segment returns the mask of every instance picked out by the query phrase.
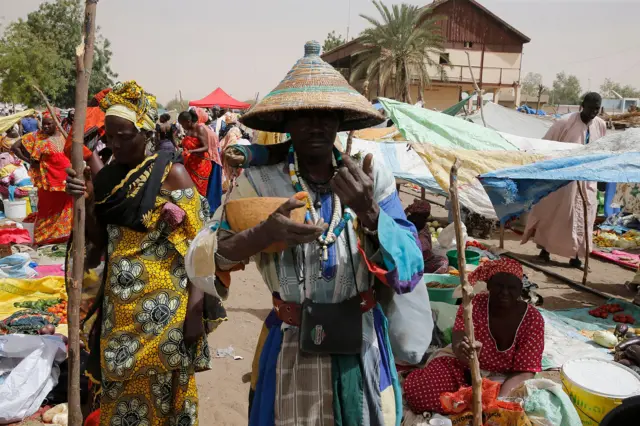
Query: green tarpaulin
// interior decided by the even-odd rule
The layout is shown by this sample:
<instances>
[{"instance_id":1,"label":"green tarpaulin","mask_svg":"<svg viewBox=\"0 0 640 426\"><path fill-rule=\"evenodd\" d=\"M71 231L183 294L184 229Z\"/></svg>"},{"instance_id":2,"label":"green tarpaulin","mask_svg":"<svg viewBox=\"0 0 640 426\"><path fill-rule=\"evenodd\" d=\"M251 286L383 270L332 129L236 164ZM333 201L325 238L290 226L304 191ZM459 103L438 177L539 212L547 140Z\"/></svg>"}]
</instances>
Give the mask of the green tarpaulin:
<instances>
[{"instance_id":1,"label":"green tarpaulin","mask_svg":"<svg viewBox=\"0 0 640 426\"><path fill-rule=\"evenodd\" d=\"M474 96L475 96L475 92L469 96L458 103L442 111L443 114L446 114L452 116L456 116L464 107L467 102Z\"/></svg>"},{"instance_id":2,"label":"green tarpaulin","mask_svg":"<svg viewBox=\"0 0 640 426\"><path fill-rule=\"evenodd\" d=\"M461 148L473 150L503 150L518 151L517 147L505 139L497 131L439 112L433 111L385 98L378 98L387 113L408 142L429 143L438 147Z\"/></svg>"}]
</instances>

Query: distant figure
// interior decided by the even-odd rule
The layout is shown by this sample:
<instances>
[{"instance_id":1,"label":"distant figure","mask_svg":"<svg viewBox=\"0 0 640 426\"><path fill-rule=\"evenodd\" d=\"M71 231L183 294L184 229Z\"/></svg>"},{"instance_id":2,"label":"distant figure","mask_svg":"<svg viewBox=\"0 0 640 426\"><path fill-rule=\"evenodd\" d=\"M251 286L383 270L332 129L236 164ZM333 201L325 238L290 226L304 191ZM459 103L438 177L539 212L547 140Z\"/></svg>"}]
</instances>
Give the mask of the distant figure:
<instances>
[{"instance_id":1,"label":"distant figure","mask_svg":"<svg viewBox=\"0 0 640 426\"><path fill-rule=\"evenodd\" d=\"M165 113L160 116L159 122L156 126L156 133L157 137L156 144L155 148L156 152L161 151L166 151L173 152L176 150L176 146L174 140L176 129L175 125L170 122L171 118L170 114Z\"/></svg>"},{"instance_id":2,"label":"distant figure","mask_svg":"<svg viewBox=\"0 0 640 426\"><path fill-rule=\"evenodd\" d=\"M71 109L68 113L67 117L62 120L61 125L64 131L68 134L70 134L72 130L73 126L74 119L75 113L75 109Z\"/></svg>"},{"instance_id":3,"label":"distant figure","mask_svg":"<svg viewBox=\"0 0 640 426\"><path fill-rule=\"evenodd\" d=\"M533 207L529 216L528 221L522 240L522 245L531 239L542 249L539 256L543 261L550 262L550 253L571 259L569 263L572 267L582 269L582 262L579 258L587 255L585 248L585 237L591 239L597 210L597 187L595 182L580 183L586 187L588 225L588 229L584 230L584 215L583 206L576 181L550 194ZM606 132L606 122L597 116L601 107L602 99L599 94L591 92L586 95L581 105L581 111L570 114L555 122L543 139L548 140L586 145L604 136Z\"/></svg>"},{"instance_id":4,"label":"distant figure","mask_svg":"<svg viewBox=\"0 0 640 426\"><path fill-rule=\"evenodd\" d=\"M16 126L13 126L9 129L8 129L5 135L0 137L0 153L11 152L11 148L20 138L20 136Z\"/></svg>"},{"instance_id":5,"label":"distant figure","mask_svg":"<svg viewBox=\"0 0 640 426\"><path fill-rule=\"evenodd\" d=\"M21 120L22 134L26 134L34 132L39 130L39 123L36 117L37 117L37 113L34 113L33 115L26 117Z\"/></svg>"},{"instance_id":6,"label":"distant figure","mask_svg":"<svg viewBox=\"0 0 640 426\"><path fill-rule=\"evenodd\" d=\"M205 128L206 126L198 124L198 116L195 111L191 110L180 113L178 120L181 126L185 129L186 135L182 142L184 159L184 165L200 194L206 196L210 177L212 169L211 157L209 153L209 134Z\"/></svg>"}]
</instances>

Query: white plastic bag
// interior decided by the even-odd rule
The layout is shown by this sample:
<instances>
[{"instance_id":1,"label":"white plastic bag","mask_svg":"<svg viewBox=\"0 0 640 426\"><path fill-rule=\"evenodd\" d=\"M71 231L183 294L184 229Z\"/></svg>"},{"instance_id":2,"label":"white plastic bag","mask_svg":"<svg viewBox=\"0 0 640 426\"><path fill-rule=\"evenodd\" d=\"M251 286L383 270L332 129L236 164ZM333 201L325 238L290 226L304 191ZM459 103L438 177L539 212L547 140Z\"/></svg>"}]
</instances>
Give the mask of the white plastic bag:
<instances>
[{"instance_id":1,"label":"white plastic bag","mask_svg":"<svg viewBox=\"0 0 640 426\"><path fill-rule=\"evenodd\" d=\"M219 226L219 221L214 221L208 223L196 236L190 245L185 258L185 269L191 283L204 292L220 298L215 286L215 252L217 249L217 230Z\"/></svg>"},{"instance_id":2,"label":"white plastic bag","mask_svg":"<svg viewBox=\"0 0 640 426\"><path fill-rule=\"evenodd\" d=\"M438 238L438 243L440 244L441 248L445 250L445 252L456 248L456 237L454 223L451 223L441 232ZM466 226L462 222L462 230L463 244L465 244L468 238Z\"/></svg>"},{"instance_id":3,"label":"white plastic bag","mask_svg":"<svg viewBox=\"0 0 640 426\"><path fill-rule=\"evenodd\" d=\"M57 364L63 361L66 357L66 351L65 346L61 339L51 336L31 336L14 334L12 335L0 336L0 375L9 372L5 380L0 386L0 424L8 424L20 421L25 418L32 415L40 408L41 404L57 383L60 371Z\"/></svg>"}]
</instances>

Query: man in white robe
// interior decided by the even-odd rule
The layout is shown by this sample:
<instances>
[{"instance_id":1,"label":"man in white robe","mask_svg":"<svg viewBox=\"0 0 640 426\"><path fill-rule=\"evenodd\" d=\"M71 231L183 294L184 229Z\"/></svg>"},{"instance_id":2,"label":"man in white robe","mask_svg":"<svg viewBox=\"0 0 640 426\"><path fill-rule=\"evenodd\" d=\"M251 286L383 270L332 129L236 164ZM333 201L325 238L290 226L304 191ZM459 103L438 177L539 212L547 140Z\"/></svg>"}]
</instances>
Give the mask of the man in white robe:
<instances>
[{"instance_id":1,"label":"man in white robe","mask_svg":"<svg viewBox=\"0 0 640 426\"><path fill-rule=\"evenodd\" d=\"M592 238L593 228L597 211L597 190L595 182L573 182L542 199L531 211L522 240L522 245L531 239L542 249L539 255L542 260L550 262L550 254L570 258L569 265L578 268L582 268L580 257L586 256L585 238ZM568 114L553 124L543 139L569 143L588 144L604 136L606 132L606 122L597 116L601 107L602 100L600 95L592 92L585 95L580 112ZM588 229L584 230L584 210L577 184L586 188L587 204Z\"/></svg>"}]
</instances>

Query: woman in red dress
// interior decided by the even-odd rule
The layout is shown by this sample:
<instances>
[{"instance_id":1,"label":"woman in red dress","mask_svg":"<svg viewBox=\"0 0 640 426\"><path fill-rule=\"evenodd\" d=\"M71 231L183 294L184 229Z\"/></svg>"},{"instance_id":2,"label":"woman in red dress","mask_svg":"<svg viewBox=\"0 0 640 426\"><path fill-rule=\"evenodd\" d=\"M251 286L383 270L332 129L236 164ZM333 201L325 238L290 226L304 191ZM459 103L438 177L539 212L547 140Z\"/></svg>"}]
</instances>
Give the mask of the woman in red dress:
<instances>
[{"instance_id":1,"label":"woman in red dress","mask_svg":"<svg viewBox=\"0 0 640 426\"><path fill-rule=\"evenodd\" d=\"M72 226L72 199L65 191L66 169L72 166L64 152L65 142L63 135L59 132L51 115L47 112L43 115L42 130L25 135L21 140L12 146L12 152L21 159L31 164L29 172L33 184L38 190L38 200L37 211L35 215L34 234L35 244L41 245L61 243L68 240Z\"/></svg>"},{"instance_id":2,"label":"woman in red dress","mask_svg":"<svg viewBox=\"0 0 640 426\"><path fill-rule=\"evenodd\" d=\"M210 137L205 125L198 123L199 119L197 113L192 110L181 112L177 120L186 132L186 136L182 141L184 161L184 165L200 194L206 197L209 180L213 166L210 151Z\"/></svg>"},{"instance_id":3,"label":"woman in red dress","mask_svg":"<svg viewBox=\"0 0 640 426\"><path fill-rule=\"evenodd\" d=\"M482 293L474 297L472 316L475 332L476 346L481 370L489 375L501 375L504 379L499 396L506 396L523 382L533 378L536 372L540 372L544 347L544 319L536 308L520 300L523 272L521 265L516 261L507 258L485 263L470 274L469 281L472 285L479 281L487 282L488 293ZM404 395L410 407L416 413L431 412L443 412L439 397L446 392L457 392L461 387L470 385L469 365L472 349L468 340L464 334L463 310L461 305L458 311L454 327L451 346L438 352L430 359L425 368L416 370L409 374L404 384Z\"/></svg>"}]
</instances>

